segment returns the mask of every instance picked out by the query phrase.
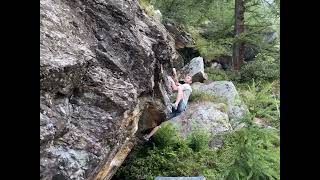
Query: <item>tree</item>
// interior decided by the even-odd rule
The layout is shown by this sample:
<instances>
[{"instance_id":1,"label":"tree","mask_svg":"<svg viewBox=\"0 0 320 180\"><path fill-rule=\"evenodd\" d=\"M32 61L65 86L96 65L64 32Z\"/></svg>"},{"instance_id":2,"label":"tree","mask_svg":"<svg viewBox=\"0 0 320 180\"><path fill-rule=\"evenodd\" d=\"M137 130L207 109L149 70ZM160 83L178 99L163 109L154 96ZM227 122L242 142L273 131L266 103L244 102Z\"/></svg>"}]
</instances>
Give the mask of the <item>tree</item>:
<instances>
[{"instance_id":1,"label":"tree","mask_svg":"<svg viewBox=\"0 0 320 180\"><path fill-rule=\"evenodd\" d=\"M245 10L244 5L244 0L235 0L235 23L234 27L235 35L235 39L233 47L233 51L232 64L233 69L237 71L240 70L240 66L243 64L244 60L244 44L239 37L244 31L244 14Z\"/></svg>"}]
</instances>

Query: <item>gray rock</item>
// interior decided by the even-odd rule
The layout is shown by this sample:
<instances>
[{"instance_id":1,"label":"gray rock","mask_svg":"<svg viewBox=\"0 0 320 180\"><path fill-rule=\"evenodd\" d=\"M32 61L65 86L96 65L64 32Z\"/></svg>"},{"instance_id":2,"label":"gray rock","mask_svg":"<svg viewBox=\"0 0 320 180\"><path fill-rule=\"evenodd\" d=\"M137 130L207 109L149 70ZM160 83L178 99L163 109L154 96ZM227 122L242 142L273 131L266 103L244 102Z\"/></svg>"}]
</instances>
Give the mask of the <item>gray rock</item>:
<instances>
[{"instance_id":1,"label":"gray rock","mask_svg":"<svg viewBox=\"0 0 320 180\"><path fill-rule=\"evenodd\" d=\"M206 67L210 67L214 62L219 62L217 63L221 64L222 69L226 70L231 68L232 66L232 56L226 55L222 55L214 59L206 59L205 62Z\"/></svg>"},{"instance_id":2,"label":"gray rock","mask_svg":"<svg viewBox=\"0 0 320 180\"><path fill-rule=\"evenodd\" d=\"M273 43L277 40L278 36L277 38L277 33L274 31L271 31L263 33L263 40L267 43Z\"/></svg>"},{"instance_id":3,"label":"gray rock","mask_svg":"<svg viewBox=\"0 0 320 180\"><path fill-rule=\"evenodd\" d=\"M247 107L246 106L242 101L240 98L238 93L235 87L231 81L216 81L208 84L198 83L193 83L192 86L193 90L196 91L206 93L212 93L215 97L219 98L225 102L227 106L228 111L227 112L229 117L232 122L235 122L240 119L244 117L248 111Z\"/></svg>"},{"instance_id":4,"label":"gray rock","mask_svg":"<svg viewBox=\"0 0 320 180\"><path fill-rule=\"evenodd\" d=\"M155 126L162 122L167 112L166 106L168 103L166 82L163 82L164 73L171 70L172 65L178 56L175 50L175 42L163 25L144 14L135 1L105 0L107 1L93 0L88 1L82 0L67 1L57 0L40 0L40 7L40 145L40 179L74 179L78 180L87 179L110 179L131 149L136 141L136 133L138 129L138 122L142 115L150 117L149 121ZM152 109L147 107L157 107Z\"/></svg>"},{"instance_id":5,"label":"gray rock","mask_svg":"<svg viewBox=\"0 0 320 180\"><path fill-rule=\"evenodd\" d=\"M227 113L228 112L224 112L223 113L224 109L222 104L217 104L213 102L209 102L203 101L205 102L190 102L186 110L180 115L168 121L178 126L177 127L180 134L185 137L190 134L193 129L198 128L202 128L207 129L209 133L213 136L225 132L232 130Z\"/></svg>"},{"instance_id":6,"label":"gray rock","mask_svg":"<svg viewBox=\"0 0 320 180\"><path fill-rule=\"evenodd\" d=\"M254 60L254 59L259 52L258 50L259 48L258 46L253 44L245 43L244 46L244 61L250 61Z\"/></svg>"},{"instance_id":7,"label":"gray rock","mask_svg":"<svg viewBox=\"0 0 320 180\"><path fill-rule=\"evenodd\" d=\"M221 64L217 62L213 62L210 67L216 69L222 69L222 65Z\"/></svg>"},{"instance_id":8,"label":"gray rock","mask_svg":"<svg viewBox=\"0 0 320 180\"><path fill-rule=\"evenodd\" d=\"M188 74L192 76L192 81L195 82L203 82L208 79L208 77L204 71L204 65L203 58L201 57L197 57L195 58L194 58L186 65L179 71L178 78L181 80Z\"/></svg>"}]
</instances>

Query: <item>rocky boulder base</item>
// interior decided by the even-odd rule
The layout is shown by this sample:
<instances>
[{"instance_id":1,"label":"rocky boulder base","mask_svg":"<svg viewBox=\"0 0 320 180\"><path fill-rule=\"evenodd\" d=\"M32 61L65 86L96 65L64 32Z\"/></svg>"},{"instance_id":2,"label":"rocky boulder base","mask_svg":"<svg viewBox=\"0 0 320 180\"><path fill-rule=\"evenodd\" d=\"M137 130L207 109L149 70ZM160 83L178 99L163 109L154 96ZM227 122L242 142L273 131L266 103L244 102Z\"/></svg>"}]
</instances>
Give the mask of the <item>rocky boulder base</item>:
<instances>
[{"instance_id":1,"label":"rocky boulder base","mask_svg":"<svg viewBox=\"0 0 320 180\"><path fill-rule=\"evenodd\" d=\"M166 71L171 70L173 62L178 58L175 48L175 42L166 30L164 26L145 15L135 0L124 1L120 0L108 0L104 1L94 0L75 0L71 1L53 0L40 0L40 7L40 146L40 179L46 180L57 179L63 180L70 179L80 180L91 179L110 179L130 151L134 144L139 120L143 117L149 117L150 126L155 126L163 121L166 113L168 101L166 84L162 81Z\"/></svg>"}]
</instances>

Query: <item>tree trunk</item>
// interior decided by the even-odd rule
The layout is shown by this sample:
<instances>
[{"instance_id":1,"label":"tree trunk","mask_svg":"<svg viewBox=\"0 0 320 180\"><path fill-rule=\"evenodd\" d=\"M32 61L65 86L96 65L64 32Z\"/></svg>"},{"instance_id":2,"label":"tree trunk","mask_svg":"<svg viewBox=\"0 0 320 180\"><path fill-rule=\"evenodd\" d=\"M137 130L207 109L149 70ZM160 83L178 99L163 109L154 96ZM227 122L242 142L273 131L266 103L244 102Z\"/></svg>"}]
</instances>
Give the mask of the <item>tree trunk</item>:
<instances>
[{"instance_id":1,"label":"tree trunk","mask_svg":"<svg viewBox=\"0 0 320 180\"><path fill-rule=\"evenodd\" d=\"M244 0L235 0L235 26L234 24L235 37L237 37L242 33L244 32ZM233 70L239 70L244 61L244 43L240 41L236 41L233 46L233 53L232 64Z\"/></svg>"}]
</instances>

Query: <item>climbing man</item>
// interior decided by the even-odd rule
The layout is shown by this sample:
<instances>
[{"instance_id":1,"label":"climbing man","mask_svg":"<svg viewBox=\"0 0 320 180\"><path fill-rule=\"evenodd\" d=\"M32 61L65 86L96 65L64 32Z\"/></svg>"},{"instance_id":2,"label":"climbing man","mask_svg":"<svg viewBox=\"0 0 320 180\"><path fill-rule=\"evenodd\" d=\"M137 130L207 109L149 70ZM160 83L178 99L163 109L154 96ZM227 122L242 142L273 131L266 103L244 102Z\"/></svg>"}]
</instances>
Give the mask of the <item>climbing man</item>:
<instances>
[{"instance_id":1,"label":"climbing man","mask_svg":"<svg viewBox=\"0 0 320 180\"><path fill-rule=\"evenodd\" d=\"M176 70L174 67L173 70L174 79L173 79L169 76L168 75L168 80L170 81L172 89L175 91L177 91L177 95L175 103L172 104L172 112L169 116L168 119L170 119L177 116L183 112L184 111L185 111L187 106L188 100L192 92L192 89L190 85L192 82L192 78L190 75L186 75L184 79L184 84L180 84L178 81L177 77Z\"/></svg>"},{"instance_id":2,"label":"climbing man","mask_svg":"<svg viewBox=\"0 0 320 180\"><path fill-rule=\"evenodd\" d=\"M177 78L176 68L173 68L173 78L170 76L168 76L168 79L173 90L173 91L177 91L177 95L176 100L175 102L171 104L172 110L167 119L169 120L179 115L184 111L186 110L188 101L190 96L192 92L192 89L190 85L192 82L192 76L188 75L185 76L183 84L180 84ZM146 140L150 140L148 139L162 126L158 125L160 126L155 127L150 133L144 136L145 141Z\"/></svg>"}]
</instances>

